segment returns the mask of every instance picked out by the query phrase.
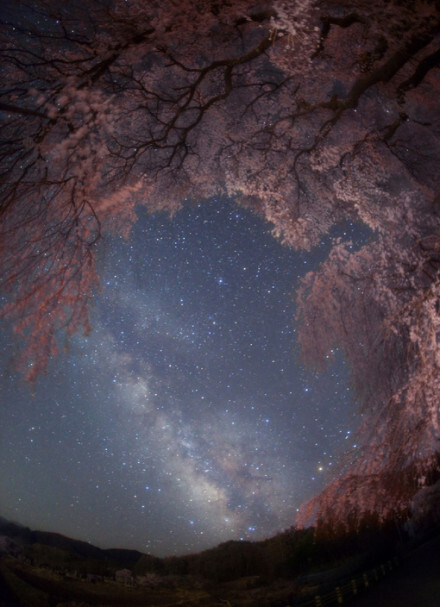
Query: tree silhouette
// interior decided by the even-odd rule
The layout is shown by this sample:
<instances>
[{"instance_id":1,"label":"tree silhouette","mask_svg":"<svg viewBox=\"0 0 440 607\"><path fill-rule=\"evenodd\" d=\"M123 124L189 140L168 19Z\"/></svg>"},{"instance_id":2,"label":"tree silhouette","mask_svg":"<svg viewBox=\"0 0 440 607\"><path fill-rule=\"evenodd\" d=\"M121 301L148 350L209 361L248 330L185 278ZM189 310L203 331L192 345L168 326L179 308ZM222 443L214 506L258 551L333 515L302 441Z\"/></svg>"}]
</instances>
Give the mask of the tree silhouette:
<instances>
[{"instance_id":1,"label":"tree silhouette","mask_svg":"<svg viewBox=\"0 0 440 607\"><path fill-rule=\"evenodd\" d=\"M273 224L273 233L287 245L309 250L334 226L344 218L364 223L374 231L374 238L360 250L338 241L320 270L305 277L298 295L300 339L306 361L325 365L335 347L342 348L350 366L358 402L364 415L358 450L341 476L348 498L342 510L367 511L376 506L360 498L368 484L410 470L414 489L402 492L402 509L434 459L439 437L439 200L439 10L435 1L316 0L208 2L99 0L93 3L51 4L43 0L29 4L6 1L2 10L1 30L0 153L1 205L0 248L4 317L10 318L25 344L18 361L28 379L36 378L56 351L60 331L88 330L88 302L98 282L95 257L101 235L113 231L129 236L136 205L175 213L186 199L201 200L221 192L258 212Z\"/></svg>"}]
</instances>

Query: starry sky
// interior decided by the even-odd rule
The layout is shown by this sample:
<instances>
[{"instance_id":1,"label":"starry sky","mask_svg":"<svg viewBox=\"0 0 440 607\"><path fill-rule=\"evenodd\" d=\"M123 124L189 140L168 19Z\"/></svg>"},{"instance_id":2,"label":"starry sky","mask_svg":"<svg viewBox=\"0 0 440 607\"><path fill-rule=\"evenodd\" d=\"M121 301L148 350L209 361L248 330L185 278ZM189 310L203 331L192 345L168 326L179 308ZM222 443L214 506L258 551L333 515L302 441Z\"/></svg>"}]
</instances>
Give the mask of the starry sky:
<instances>
[{"instance_id":1,"label":"starry sky","mask_svg":"<svg viewBox=\"0 0 440 607\"><path fill-rule=\"evenodd\" d=\"M222 198L187 206L172 219L162 214L149 216L141 209L130 239L108 237L100 243L99 260L102 289L94 298L91 335L73 337L35 386L25 385L9 365L13 341L5 327L1 356L0 401L0 515L34 528L59 532L104 547L134 548L160 556L196 552L231 539L262 539L294 524L298 506L326 485L342 451L353 448L358 420L347 368L339 352L329 370L316 375L302 367L295 338L295 288L301 275L317 267L327 254L331 237L363 238L358 228L348 224L340 227L311 254L302 254L283 246L270 234L270 226L256 215Z\"/></svg>"}]
</instances>

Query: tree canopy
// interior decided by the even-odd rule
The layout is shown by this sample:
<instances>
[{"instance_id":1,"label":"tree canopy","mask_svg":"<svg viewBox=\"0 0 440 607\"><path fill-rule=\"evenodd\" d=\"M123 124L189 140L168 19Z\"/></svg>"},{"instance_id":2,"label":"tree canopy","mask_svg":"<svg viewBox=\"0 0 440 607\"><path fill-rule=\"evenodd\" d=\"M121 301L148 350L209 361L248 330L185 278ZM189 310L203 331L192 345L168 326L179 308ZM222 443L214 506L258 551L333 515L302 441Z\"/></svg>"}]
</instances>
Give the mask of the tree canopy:
<instances>
[{"instance_id":1,"label":"tree canopy","mask_svg":"<svg viewBox=\"0 0 440 607\"><path fill-rule=\"evenodd\" d=\"M364 420L360 433L360 447L333 484L310 506L327 515L374 510L387 517L391 510L402 511L438 464L440 373L439 325L440 81L440 11L437 3L429 0L355 0L311 0L208 2L99 0L92 2L4 1L0 24L2 85L0 91L0 250L3 317L11 320L24 345L17 362L30 381L46 368L61 332L89 331L88 305L98 283L96 256L101 235L113 232L129 236L137 205L174 214L186 199L199 200L221 193L262 215L273 225L273 234L289 246L309 250L337 223L347 218L365 224L375 232L371 241L359 250L337 241L320 270L305 276L298 294L300 341L306 362L319 367L327 363L335 346L344 350Z\"/></svg>"}]
</instances>

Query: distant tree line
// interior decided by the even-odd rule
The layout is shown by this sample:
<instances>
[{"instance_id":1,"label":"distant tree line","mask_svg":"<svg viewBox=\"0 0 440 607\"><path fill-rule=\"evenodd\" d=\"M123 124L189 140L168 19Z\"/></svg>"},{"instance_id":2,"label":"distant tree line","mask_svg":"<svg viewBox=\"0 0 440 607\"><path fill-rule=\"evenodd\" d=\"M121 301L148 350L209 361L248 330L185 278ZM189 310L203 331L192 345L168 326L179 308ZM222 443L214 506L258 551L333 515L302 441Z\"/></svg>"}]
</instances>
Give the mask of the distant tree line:
<instances>
[{"instance_id":1,"label":"distant tree line","mask_svg":"<svg viewBox=\"0 0 440 607\"><path fill-rule=\"evenodd\" d=\"M201 576L216 582L223 582L247 576L260 576L262 584L281 578L291 579L314 570L331 568L360 555L365 556L365 564L374 563L385 556L393 554L406 535L401 522L391 520L384 524L380 522L377 514L369 514L364 517L362 524L351 531L347 531L345 527L334 528L322 523L315 528L299 529L293 527L269 539L257 542L241 541L230 541L222 544L215 548L197 554L179 557L170 557L154 561L148 556L140 558L133 569L134 574L154 572L160 575L188 575Z\"/></svg>"},{"instance_id":2,"label":"distant tree line","mask_svg":"<svg viewBox=\"0 0 440 607\"><path fill-rule=\"evenodd\" d=\"M34 531L18 525L0 520L0 535L5 535L24 546L24 555L32 565L47 567L60 572L76 572L79 576L90 574L112 578L117 570L129 569L135 577L153 573L160 578L179 576L196 576L218 583L246 577L257 577L257 584L266 584L281 578L290 580L316 572L362 562L364 568L373 567L403 549L412 538L411 528L408 517L390 518L384 523L376 512L365 513L360 523L355 515L347 524L330 524L327 519L319 521L316 526L305 529L290 528L268 539L256 542L244 541L229 541L211 549L195 554L162 558L132 550L103 550L85 542L74 540L57 534ZM433 508L424 519L417 522L418 535L440 529L440 509L437 499Z\"/></svg>"}]
</instances>

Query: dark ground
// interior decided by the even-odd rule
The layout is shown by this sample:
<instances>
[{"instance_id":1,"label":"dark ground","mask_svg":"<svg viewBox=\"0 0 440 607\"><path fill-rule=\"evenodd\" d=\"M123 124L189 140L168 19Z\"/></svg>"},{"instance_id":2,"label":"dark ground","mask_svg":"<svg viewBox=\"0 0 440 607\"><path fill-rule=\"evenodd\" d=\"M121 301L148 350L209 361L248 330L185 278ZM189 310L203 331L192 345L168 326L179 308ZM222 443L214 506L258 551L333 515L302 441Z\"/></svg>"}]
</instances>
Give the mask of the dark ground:
<instances>
[{"instance_id":1,"label":"dark ground","mask_svg":"<svg viewBox=\"0 0 440 607\"><path fill-rule=\"evenodd\" d=\"M2 575L0 571L0 607L22 607L21 603L17 601L11 592L8 586L4 580Z\"/></svg>"}]
</instances>

